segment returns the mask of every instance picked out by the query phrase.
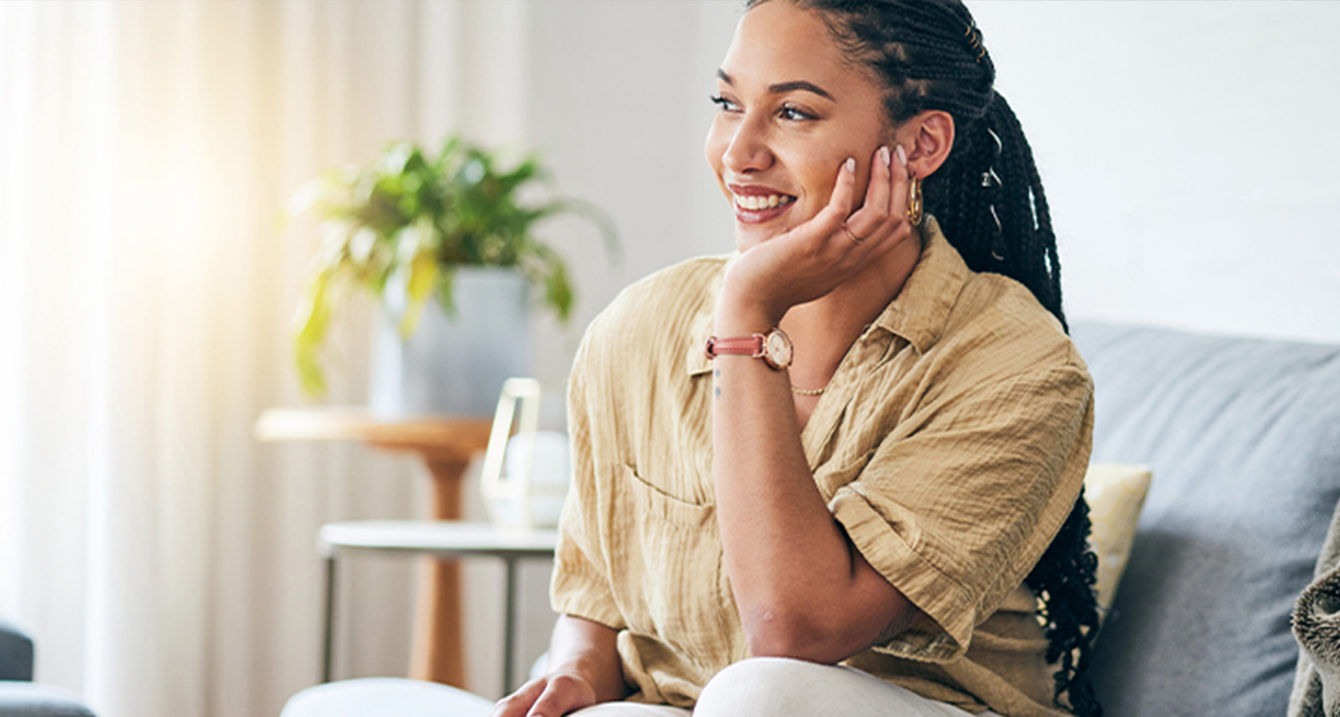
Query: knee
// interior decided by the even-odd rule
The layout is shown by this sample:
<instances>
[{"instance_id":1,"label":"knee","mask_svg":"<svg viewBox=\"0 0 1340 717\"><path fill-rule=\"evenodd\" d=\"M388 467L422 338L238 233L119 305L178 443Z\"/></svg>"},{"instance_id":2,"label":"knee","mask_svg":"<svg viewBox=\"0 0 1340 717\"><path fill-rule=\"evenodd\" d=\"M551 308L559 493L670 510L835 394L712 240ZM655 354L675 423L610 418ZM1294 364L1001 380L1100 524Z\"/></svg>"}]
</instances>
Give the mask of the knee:
<instances>
[{"instance_id":1,"label":"knee","mask_svg":"<svg viewBox=\"0 0 1340 717\"><path fill-rule=\"evenodd\" d=\"M694 717L735 717L746 714L787 714L776 710L785 707L803 709L802 705L813 701L818 695L813 694L816 685L811 674L814 670L837 669L833 667L784 658L752 658L731 665L712 678L703 690L694 709Z\"/></svg>"}]
</instances>

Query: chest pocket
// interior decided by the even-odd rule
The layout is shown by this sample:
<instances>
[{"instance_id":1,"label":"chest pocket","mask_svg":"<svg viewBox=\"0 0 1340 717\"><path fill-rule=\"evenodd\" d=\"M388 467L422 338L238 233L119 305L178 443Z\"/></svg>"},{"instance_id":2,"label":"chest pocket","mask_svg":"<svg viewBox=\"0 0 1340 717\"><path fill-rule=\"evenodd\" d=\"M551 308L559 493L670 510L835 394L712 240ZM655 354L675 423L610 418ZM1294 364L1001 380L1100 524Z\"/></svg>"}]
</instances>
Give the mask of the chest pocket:
<instances>
[{"instance_id":1,"label":"chest pocket","mask_svg":"<svg viewBox=\"0 0 1340 717\"><path fill-rule=\"evenodd\" d=\"M720 664L731 655L731 636L739 633L738 619L722 561L722 548L714 505L699 505L671 496L626 466L623 470L616 510L628 512L620 522L629 526L622 554L626 578L612 581L625 587L628 593L619 597L629 630L658 640L699 665Z\"/></svg>"}]
</instances>

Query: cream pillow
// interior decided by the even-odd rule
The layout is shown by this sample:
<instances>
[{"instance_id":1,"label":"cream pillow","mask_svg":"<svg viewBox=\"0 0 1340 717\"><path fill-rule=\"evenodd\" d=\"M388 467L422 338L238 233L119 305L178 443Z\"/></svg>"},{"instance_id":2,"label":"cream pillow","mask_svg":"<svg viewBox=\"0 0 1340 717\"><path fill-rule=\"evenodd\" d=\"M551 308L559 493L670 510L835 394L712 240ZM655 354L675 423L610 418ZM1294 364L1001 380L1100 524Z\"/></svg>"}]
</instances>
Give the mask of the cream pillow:
<instances>
[{"instance_id":1,"label":"cream pillow","mask_svg":"<svg viewBox=\"0 0 1340 717\"><path fill-rule=\"evenodd\" d=\"M1151 470L1146 466L1121 464L1091 464L1086 474L1084 484L1092 525L1090 544L1098 560L1096 587L1100 618L1105 618L1113 603L1119 582L1128 563L1138 521L1152 477Z\"/></svg>"}]
</instances>

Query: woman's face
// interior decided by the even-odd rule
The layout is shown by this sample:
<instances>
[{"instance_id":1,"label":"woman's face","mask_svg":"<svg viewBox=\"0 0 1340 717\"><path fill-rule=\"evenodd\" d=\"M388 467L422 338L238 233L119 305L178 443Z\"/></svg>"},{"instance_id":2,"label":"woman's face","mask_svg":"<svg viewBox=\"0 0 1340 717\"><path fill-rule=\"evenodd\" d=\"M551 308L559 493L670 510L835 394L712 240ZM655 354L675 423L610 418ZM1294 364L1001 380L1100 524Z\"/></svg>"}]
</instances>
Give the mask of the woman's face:
<instances>
[{"instance_id":1,"label":"woman's face","mask_svg":"<svg viewBox=\"0 0 1340 717\"><path fill-rule=\"evenodd\" d=\"M705 154L735 212L737 245L741 252L800 224L817 214L828 203L842 162L850 157L857 161L857 197L864 195L873 153L882 144L895 140L886 119L881 90L866 72L846 62L820 16L784 0L772 0L750 10L743 16L718 75L717 89L720 108L705 142Z\"/></svg>"}]
</instances>

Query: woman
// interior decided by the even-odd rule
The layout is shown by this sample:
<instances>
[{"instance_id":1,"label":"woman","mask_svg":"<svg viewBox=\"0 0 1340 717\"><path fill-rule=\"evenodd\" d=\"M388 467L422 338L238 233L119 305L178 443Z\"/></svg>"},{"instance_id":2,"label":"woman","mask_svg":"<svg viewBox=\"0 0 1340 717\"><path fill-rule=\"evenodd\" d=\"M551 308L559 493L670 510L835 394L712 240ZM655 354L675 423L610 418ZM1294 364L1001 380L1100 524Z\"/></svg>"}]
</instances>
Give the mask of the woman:
<instances>
[{"instance_id":1,"label":"woman","mask_svg":"<svg viewBox=\"0 0 1340 717\"><path fill-rule=\"evenodd\" d=\"M496 705L494 715L635 714L795 714L1018 715L1099 714L1082 674L1097 618L1091 589L1094 561L1084 546L1089 523L1081 491L1092 426L1091 380L1064 331L1054 237L1030 150L1008 105L992 88L994 68L968 11L952 1L753 0L718 73L718 114L706 141L706 157L735 213L738 257L688 261L629 287L591 326L573 370L570 406L576 478L564 516L552 595L560 613L546 674Z\"/></svg>"}]
</instances>

